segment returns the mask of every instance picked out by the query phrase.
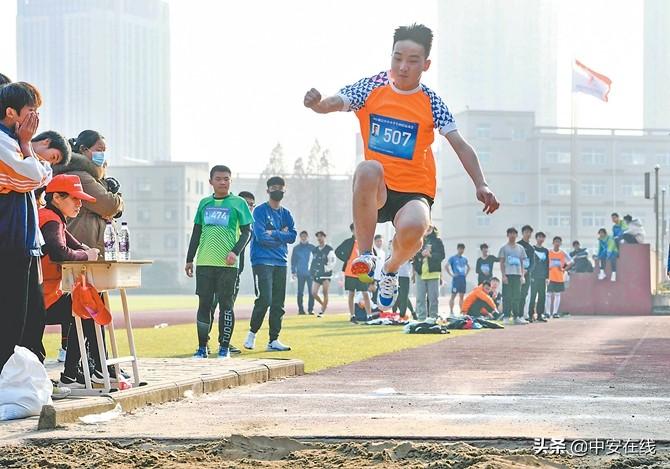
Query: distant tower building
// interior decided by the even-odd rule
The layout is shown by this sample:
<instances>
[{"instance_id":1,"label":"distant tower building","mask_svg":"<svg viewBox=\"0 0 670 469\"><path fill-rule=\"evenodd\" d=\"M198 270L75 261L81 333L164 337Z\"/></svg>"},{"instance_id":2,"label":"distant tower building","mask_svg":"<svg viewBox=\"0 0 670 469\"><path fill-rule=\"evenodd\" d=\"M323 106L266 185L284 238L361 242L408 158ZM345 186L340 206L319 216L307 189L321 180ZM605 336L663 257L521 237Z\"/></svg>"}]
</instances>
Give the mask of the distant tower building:
<instances>
[{"instance_id":1,"label":"distant tower building","mask_svg":"<svg viewBox=\"0 0 670 469\"><path fill-rule=\"evenodd\" d=\"M476 0L439 0L438 5L439 28L435 32L439 47L439 92L454 113L469 109L503 111L534 111L539 125L557 125L557 26L556 3L546 0L508 0L504 1Z\"/></svg>"},{"instance_id":2,"label":"distant tower building","mask_svg":"<svg viewBox=\"0 0 670 469\"><path fill-rule=\"evenodd\" d=\"M644 45L644 128L670 128L670 88L667 83L670 76L670 42L667 35L670 30L670 3L666 0L645 0L644 7L644 27L643 31Z\"/></svg>"},{"instance_id":3,"label":"distant tower building","mask_svg":"<svg viewBox=\"0 0 670 469\"><path fill-rule=\"evenodd\" d=\"M41 111L41 130L54 129L74 138L83 129L99 130L106 138L112 162L170 160L170 78L169 7L163 0L18 0L17 17L17 43L18 79L34 83L43 93L44 105Z\"/></svg>"}]
</instances>

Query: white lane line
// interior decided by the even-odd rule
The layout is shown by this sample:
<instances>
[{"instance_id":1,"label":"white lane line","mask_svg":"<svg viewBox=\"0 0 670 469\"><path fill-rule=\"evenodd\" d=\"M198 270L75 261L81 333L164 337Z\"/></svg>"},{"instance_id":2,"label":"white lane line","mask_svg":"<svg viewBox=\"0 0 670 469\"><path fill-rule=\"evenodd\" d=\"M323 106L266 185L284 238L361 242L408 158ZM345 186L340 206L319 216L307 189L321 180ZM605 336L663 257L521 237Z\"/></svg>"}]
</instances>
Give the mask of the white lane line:
<instances>
[{"instance_id":1,"label":"white lane line","mask_svg":"<svg viewBox=\"0 0 670 469\"><path fill-rule=\"evenodd\" d=\"M323 399L356 399L379 400L426 401L440 400L445 401L464 401L468 402L487 401L559 401L596 403L600 402L643 403L670 403L670 397L628 396L609 396L595 395L587 396L519 395L463 395L445 394L415 393L384 394L342 393L255 393L247 391L232 392L226 389L225 393L207 396L206 400L218 400L234 394L235 398L254 399L302 399L306 400Z\"/></svg>"}]
</instances>

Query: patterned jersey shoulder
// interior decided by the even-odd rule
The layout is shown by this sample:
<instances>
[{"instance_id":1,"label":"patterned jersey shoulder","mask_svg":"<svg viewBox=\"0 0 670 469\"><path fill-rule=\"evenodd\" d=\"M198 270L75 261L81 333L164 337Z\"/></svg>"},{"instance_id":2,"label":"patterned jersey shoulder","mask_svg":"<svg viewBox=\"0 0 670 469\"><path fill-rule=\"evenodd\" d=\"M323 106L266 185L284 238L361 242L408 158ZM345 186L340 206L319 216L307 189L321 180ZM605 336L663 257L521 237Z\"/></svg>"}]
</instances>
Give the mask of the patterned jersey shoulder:
<instances>
[{"instance_id":1,"label":"patterned jersey shoulder","mask_svg":"<svg viewBox=\"0 0 670 469\"><path fill-rule=\"evenodd\" d=\"M433 118L434 126L442 136L457 129L454 118L447 106L437 93L428 87L422 84L422 90L428 97L430 101Z\"/></svg>"},{"instance_id":2,"label":"patterned jersey shoulder","mask_svg":"<svg viewBox=\"0 0 670 469\"><path fill-rule=\"evenodd\" d=\"M364 78L351 85L348 85L342 88L338 93L338 94L344 101L343 111L357 111L363 108L367 99L373 90L381 86L387 85L389 82L388 72L384 71L374 76Z\"/></svg>"}]
</instances>

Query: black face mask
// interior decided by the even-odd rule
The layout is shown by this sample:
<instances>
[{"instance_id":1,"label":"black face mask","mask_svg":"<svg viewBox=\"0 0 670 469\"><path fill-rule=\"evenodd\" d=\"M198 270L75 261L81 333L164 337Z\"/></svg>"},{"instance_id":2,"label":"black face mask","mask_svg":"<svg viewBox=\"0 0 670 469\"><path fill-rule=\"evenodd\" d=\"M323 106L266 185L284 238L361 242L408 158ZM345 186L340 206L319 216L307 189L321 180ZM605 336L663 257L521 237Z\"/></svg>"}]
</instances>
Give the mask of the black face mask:
<instances>
[{"instance_id":1,"label":"black face mask","mask_svg":"<svg viewBox=\"0 0 670 469\"><path fill-rule=\"evenodd\" d=\"M284 196L284 191L278 190L274 190L276 191L272 191L269 193L270 197L273 201L277 201L277 202L282 200Z\"/></svg>"}]
</instances>

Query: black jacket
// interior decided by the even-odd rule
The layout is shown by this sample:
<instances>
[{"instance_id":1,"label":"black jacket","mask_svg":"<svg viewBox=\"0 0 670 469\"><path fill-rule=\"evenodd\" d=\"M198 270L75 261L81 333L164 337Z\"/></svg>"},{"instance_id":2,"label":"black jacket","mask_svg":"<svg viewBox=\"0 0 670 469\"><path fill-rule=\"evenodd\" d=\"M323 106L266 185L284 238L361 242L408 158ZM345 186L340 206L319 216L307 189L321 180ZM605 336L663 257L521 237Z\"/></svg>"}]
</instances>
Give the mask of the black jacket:
<instances>
[{"instance_id":1,"label":"black jacket","mask_svg":"<svg viewBox=\"0 0 670 469\"><path fill-rule=\"evenodd\" d=\"M428 264L429 272L440 272L442 268L442 263L446 257L443 242L437 236L435 233L431 233L430 235L424 238L422 249L415 255L413 262L414 269L417 274L421 275L424 257L422 254L423 248L426 244L430 244L432 246L431 251L431 255L428 259Z\"/></svg>"},{"instance_id":2,"label":"black jacket","mask_svg":"<svg viewBox=\"0 0 670 469\"><path fill-rule=\"evenodd\" d=\"M335 254L337 258L343 262L342 271L346 270L347 263L350 257L353 250L355 238L353 236L345 240L335 249Z\"/></svg>"}]
</instances>

